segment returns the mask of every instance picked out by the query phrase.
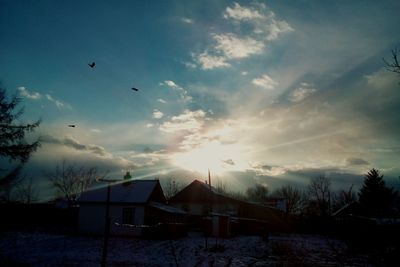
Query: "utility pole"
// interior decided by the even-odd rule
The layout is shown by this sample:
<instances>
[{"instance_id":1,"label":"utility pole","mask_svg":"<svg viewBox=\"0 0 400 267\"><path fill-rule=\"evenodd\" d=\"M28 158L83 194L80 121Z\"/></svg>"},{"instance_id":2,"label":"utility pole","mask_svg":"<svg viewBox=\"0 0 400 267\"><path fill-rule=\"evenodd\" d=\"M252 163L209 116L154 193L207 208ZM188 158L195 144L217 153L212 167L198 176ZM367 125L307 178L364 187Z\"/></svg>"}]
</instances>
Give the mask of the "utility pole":
<instances>
[{"instance_id":1,"label":"utility pole","mask_svg":"<svg viewBox=\"0 0 400 267\"><path fill-rule=\"evenodd\" d=\"M104 241L103 245L102 254L101 267L106 267L107 259L108 246L110 231L110 227L111 219L109 213L110 205L110 201L111 183L113 182L117 182L118 180L99 179L96 181L102 182L106 182L108 183L107 188L106 208L105 215L105 220L104 237Z\"/></svg>"}]
</instances>

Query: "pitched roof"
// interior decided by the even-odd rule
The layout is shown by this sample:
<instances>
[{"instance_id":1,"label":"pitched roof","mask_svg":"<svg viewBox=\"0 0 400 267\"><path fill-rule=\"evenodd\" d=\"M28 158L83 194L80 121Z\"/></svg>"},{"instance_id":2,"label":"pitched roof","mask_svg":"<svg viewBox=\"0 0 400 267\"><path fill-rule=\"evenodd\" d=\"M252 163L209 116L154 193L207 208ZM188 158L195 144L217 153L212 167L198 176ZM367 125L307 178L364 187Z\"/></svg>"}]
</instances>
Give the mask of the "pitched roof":
<instances>
[{"instance_id":1,"label":"pitched roof","mask_svg":"<svg viewBox=\"0 0 400 267\"><path fill-rule=\"evenodd\" d=\"M143 203L147 203L155 190L158 186L162 191L158 180L134 180L129 182L119 183L111 185L110 196L110 203L136 203L138 204ZM106 201L107 197L107 186L105 186L100 188L84 192L79 199L79 202L83 203L86 202L93 202L102 203Z\"/></svg>"},{"instance_id":2,"label":"pitched roof","mask_svg":"<svg viewBox=\"0 0 400 267\"><path fill-rule=\"evenodd\" d=\"M170 203L179 202L200 202L204 203L217 201L221 203L226 202L238 202L238 200L234 199L219 192L212 186L210 191L210 186L198 180L194 180L194 181L179 192L169 200Z\"/></svg>"}]
</instances>

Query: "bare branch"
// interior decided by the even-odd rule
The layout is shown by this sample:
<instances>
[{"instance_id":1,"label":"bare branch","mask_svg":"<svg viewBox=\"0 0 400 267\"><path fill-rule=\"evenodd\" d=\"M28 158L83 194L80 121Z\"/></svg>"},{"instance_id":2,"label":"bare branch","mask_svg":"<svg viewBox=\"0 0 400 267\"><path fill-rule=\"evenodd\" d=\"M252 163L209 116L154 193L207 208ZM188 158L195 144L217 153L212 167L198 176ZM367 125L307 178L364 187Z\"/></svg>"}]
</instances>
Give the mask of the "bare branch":
<instances>
[{"instance_id":1,"label":"bare branch","mask_svg":"<svg viewBox=\"0 0 400 267\"><path fill-rule=\"evenodd\" d=\"M400 54L400 50L396 48L391 51L392 55L391 61L389 63L384 57L383 60L384 62L387 70L393 72L400 74L400 65L398 59L398 54Z\"/></svg>"},{"instance_id":2,"label":"bare branch","mask_svg":"<svg viewBox=\"0 0 400 267\"><path fill-rule=\"evenodd\" d=\"M52 186L57 190L57 195L60 197L64 197L68 202L72 202L76 201L83 192L89 188L89 187L95 180L105 178L108 172L100 173L96 167L87 168L82 166L77 166L73 164L69 165L64 161L62 161L61 165L57 165L54 172L49 172L45 173L45 175L49 181Z\"/></svg>"}]
</instances>

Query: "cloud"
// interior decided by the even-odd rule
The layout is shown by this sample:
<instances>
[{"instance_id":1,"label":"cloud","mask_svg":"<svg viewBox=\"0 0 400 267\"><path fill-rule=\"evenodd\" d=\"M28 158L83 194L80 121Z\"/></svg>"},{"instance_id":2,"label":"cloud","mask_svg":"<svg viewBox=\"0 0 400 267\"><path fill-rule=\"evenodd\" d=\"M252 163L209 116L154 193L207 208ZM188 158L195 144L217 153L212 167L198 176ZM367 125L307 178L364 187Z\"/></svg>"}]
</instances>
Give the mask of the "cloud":
<instances>
[{"instance_id":1,"label":"cloud","mask_svg":"<svg viewBox=\"0 0 400 267\"><path fill-rule=\"evenodd\" d=\"M189 18L185 17L184 17L180 19L182 20L181 21L187 24L192 24L193 22L193 20Z\"/></svg>"},{"instance_id":2,"label":"cloud","mask_svg":"<svg viewBox=\"0 0 400 267\"><path fill-rule=\"evenodd\" d=\"M250 22L254 28L253 33L260 35L261 38L265 40L270 41L277 39L279 35L286 32L290 32L294 30L286 21L282 20L278 20L275 13L271 10L264 4L256 4L250 7L244 7L235 2L233 7L227 7L223 15L225 19L231 20L235 22L244 22L242 21Z\"/></svg>"},{"instance_id":3,"label":"cloud","mask_svg":"<svg viewBox=\"0 0 400 267\"><path fill-rule=\"evenodd\" d=\"M192 69L196 69L197 67L197 65L195 63L183 61L182 63L188 68Z\"/></svg>"},{"instance_id":4,"label":"cloud","mask_svg":"<svg viewBox=\"0 0 400 267\"><path fill-rule=\"evenodd\" d=\"M227 7L223 15L223 17L227 19L231 19L239 21L246 21L258 19L264 19L265 17L259 11L254 8L243 7L239 4L235 2L233 7Z\"/></svg>"},{"instance_id":5,"label":"cloud","mask_svg":"<svg viewBox=\"0 0 400 267\"><path fill-rule=\"evenodd\" d=\"M248 57L252 55L259 54L263 52L265 46L263 42L259 41L250 37L241 38L236 35L232 33L227 33L225 34L213 34L211 35L214 41L215 41L215 45L210 49L211 53L207 51L197 54L192 55L197 63L205 70L211 69L232 66L227 61L235 59L239 59Z\"/></svg>"},{"instance_id":6,"label":"cloud","mask_svg":"<svg viewBox=\"0 0 400 267\"><path fill-rule=\"evenodd\" d=\"M195 59L200 65L203 70L207 70L217 68L223 67L227 67L231 66L230 64L225 61L227 60L225 57L221 56L210 55L207 51L204 52L197 55L198 56L195 55L196 58Z\"/></svg>"},{"instance_id":7,"label":"cloud","mask_svg":"<svg viewBox=\"0 0 400 267\"><path fill-rule=\"evenodd\" d=\"M266 74L265 74L261 76L261 77L253 79L251 83L257 86L262 88L271 90L272 89L277 85L278 85L278 82L274 81L271 77Z\"/></svg>"},{"instance_id":8,"label":"cloud","mask_svg":"<svg viewBox=\"0 0 400 267\"><path fill-rule=\"evenodd\" d=\"M301 83L301 86L293 91L290 95L289 98L290 101L295 103L300 102L309 96L313 94L317 91L313 86L307 83Z\"/></svg>"},{"instance_id":9,"label":"cloud","mask_svg":"<svg viewBox=\"0 0 400 267\"><path fill-rule=\"evenodd\" d=\"M170 80L167 80L162 83L160 83L160 85L164 85L164 84L168 86L173 89L182 89L182 88L178 86L175 82Z\"/></svg>"},{"instance_id":10,"label":"cloud","mask_svg":"<svg viewBox=\"0 0 400 267\"><path fill-rule=\"evenodd\" d=\"M47 94L45 95L47 99L48 100L53 103L57 106L57 108L61 109L65 108L72 109L72 107L68 104L54 98L51 95Z\"/></svg>"},{"instance_id":11,"label":"cloud","mask_svg":"<svg viewBox=\"0 0 400 267\"><path fill-rule=\"evenodd\" d=\"M180 101L186 103L191 102L193 98L191 97L185 89L175 83L174 81L170 80L165 80L165 81L158 84L161 86L165 85L179 93Z\"/></svg>"},{"instance_id":12,"label":"cloud","mask_svg":"<svg viewBox=\"0 0 400 267\"><path fill-rule=\"evenodd\" d=\"M266 36L264 38L269 41L276 40L282 33L289 32L293 31L293 28L285 21L277 21L275 18L275 14L271 12L272 15L270 19L269 23L264 26L259 27L254 31L261 34Z\"/></svg>"},{"instance_id":13,"label":"cloud","mask_svg":"<svg viewBox=\"0 0 400 267\"><path fill-rule=\"evenodd\" d=\"M21 96L34 100L38 100L42 98L41 94L37 92L30 92L24 87L18 87L18 90Z\"/></svg>"},{"instance_id":14,"label":"cloud","mask_svg":"<svg viewBox=\"0 0 400 267\"><path fill-rule=\"evenodd\" d=\"M151 148L147 147L146 146L143 150L143 153L153 153L154 152Z\"/></svg>"},{"instance_id":15,"label":"cloud","mask_svg":"<svg viewBox=\"0 0 400 267\"><path fill-rule=\"evenodd\" d=\"M146 123L146 128L150 128L154 127L154 124L150 123L148 123L147 125Z\"/></svg>"},{"instance_id":16,"label":"cloud","mask_svg":"<svg viewBox=\"0 0 400 267\"><path fill-rule=\"evenodd\" d=\"M154 109L153 112L152 117L155 119L161 119L164 115L162 112L156 109Z\"/></svg>"},{"instance_id":17,"label":"cloud","mask_svg":"<svg viewBox=\"0 0 400 267\"><path fill-rule=\"evenodd\" d=\"M279 176L285 174L288 170L287 168L280 166L271 166L266 164L255 163L251 164L249 169L247 170L255 172L257 176Z\"/></svg>"},{"instance_id":18,"label":"cloud","mask_svg":"<svg viewBox=\"0 0 400 267\"><path fill-rule=\"evenodd\" d=\"M244 38L240 38L232 33L226 34L213 34L212 37L216 42L214 49L222 53L226 59L230 60L231 59L238 59L247 57L251 55L261 54L263 51L265 46L263 42L254 39L249 37Z\"/></svg>"},{"instance_id":19,"label":"cloud","mask_svg":"<svg viewBox=\"0 0 400 267\"><path fill-rule=\"evenodd\" d=\"M160 98L158 99L157 100L157 101L164 104L168 102Z\"/></svg>"},{"instance_id":20,"label":"cloud","mask_svg":"<svg viewBox=\"0 0 400 267\"><path fill-rule=\"evenodd\" d=\"M345 162L347 166L362 165L367 165L371 164L367 161L361 158L347 158L345 161Z\"/></svg>"},{"instance_id":21,"label":"cloud","mask_svg":"<svg viewBox=\"0 0 400 267\"><path fill-rule=\"evenodd\" d=\"M374 88L380 89L381 88L385 88L396 85L397 79L397 75L393 73L388 71L384 68L381 69L369 75L365 75L364 77L366 80L368 85L369 85Z\"/></svg>"},{"instance_id":22,"label":"cloud","mask_svg":"<svg viewBox=\"0 0 400 267\"><path fill-rule=\"evenodd\" d=\"M235 165L235 163L232 159L228 159L226 160L222 160L223 163L233 166Z\"/></svg>"},{"instance_id":23,"label":"cloud","mask_svg":"<svg viewBox=\"0 0 400 267\"><path fill-rule=\"evenodd\" d=\"M101 130L96 128L94 128L90 129L91 132L96 133L101 133L102 131Z\"/></svg>"},{"instance_id":24,"label":"cloud","mask_svg":"<svg viewBox=\"0 0 400 267\"><path fill-rule=\"evenodd\" d=\"M213 44L208 46L203 52L192 54L194 61L198 63L203 70L227 67L231 66L231 61L247 58L251 56L263 54L268 41L269 42L275 40L283 33L293 31L293 29L286 21L277 19L275 13L270 10L263 4L255 4L249 7L243 6L235 2L232 6L228 6L223 13L224 18L237 24L246 23L246 27L242 27L235 27L236 32L215 33L210 34Z\"/></svg>"},{"instance_id":25,"label":"cloud","mask_svg":"<svg viewBox=\"0 0 400 267\"><path fill-rule=\"evenodd\" d=\"M185 111L181 114L177 116L173 116L170 121L164 122L159 128L161 131L169 133L173 133L181 131L184 131L193 132L200 129L203 125L206 117L206 113L202 110L191 111L189 110L183 110Z\"/></svg>"},{"instance_id":26,"label":"cloud","mask_svg":"<svg viewBox=\"0 0 400 267\"><path fill-rule=\"evenodd\" d=\"M72 137L67 136L61 139L55 137L50 135L45 135L40 138L40 141L43 143L54 144L63 145L67 147L72 148L79 151L84 151L103 157L111 157L111 154L107 152L106 151L103 147L91 144L88 145L82 144L78 141Z\"/></svg>"},{"instance_id":27,"label":"cloud","mask_svg":"<svg viewBox=\"0 0 400 267\"><path fill-rule=\"evenodd\" d=\"M30 92L24 87L18 87L19 94L24 97L34 100L39 100L43 98L43 97L40 93L36 92ZM60 109L65 108L72 109L72 107L68 104L64 103L61 101L54 98L50 95L49 94L45 94L45 99L53 103Z\"/></svg>"}]
</instances>

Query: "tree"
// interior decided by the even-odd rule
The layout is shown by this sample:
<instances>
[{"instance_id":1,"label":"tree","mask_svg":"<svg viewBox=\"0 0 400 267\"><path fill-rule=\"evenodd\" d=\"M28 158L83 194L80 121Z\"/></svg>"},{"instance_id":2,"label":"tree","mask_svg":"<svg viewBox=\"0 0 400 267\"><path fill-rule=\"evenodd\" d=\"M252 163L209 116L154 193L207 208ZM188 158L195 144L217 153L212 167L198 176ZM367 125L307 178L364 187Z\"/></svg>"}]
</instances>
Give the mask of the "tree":
<instances>
[{"instance_id":1,"label":"tree","mask_svg":"<svg viewBox=\"0 0 400 267\"><path fill-rule=\"evenodd\" d=\"M57 191L56 196L65 198L69 203L75 202L84 191L88 189L93 182L98 179L102 179L106 177L107 173L100 173L96 167L87 168L82 166L69 165L64 161L60 164L62 165L57 165L54 172L49 172L45 173L45 175L52 185Z\"/></svg>"},{"instance_id":2,"label":"tree","mask_svg":"<svg viewBox=\"0 0 400 267\"><path fill-rule=\"evenodd\" d=\"M308 208L309 212L314 213L320 216L326 216L329 214L330 210L331 186L331 179L324 176L319 176L319 177L312 179L308 187L308 195L309 199Z\"/></svg>"},{"instance_id":3,"label":"tree","mask_svg":"<svg viewBox=\"0 0 400 267\"><path fill-rule=\"evenodd\" d=\"M166 182L165 186L165 190L164 191L166 199L168 200L179 192L183 187L181 184L173 179L168 179Z\"/></svg>"},{"instance_id":4,"label":"tree","mask_svg":"<svg viewBox=\"0 0 400 267\"><path fill-rule=\"evenodd\" d=\"M219 193L224 194L228 194L227 185L222 180L218 179L216 180L216 184L215 188L218 194Z\"/></svg>"},{"instance_id":5,"label":"tree","mask_svg":"<svg viewBox=\"0 0 400 267\"><path fill-rule=\"evenodd\" d=\"M265 184L256 183L253 187L249 187L247 190L247 196L249 200L262 203L266 202L268 199L268 192L269 194L268 186Z\"/></svg>"},{"instance_id":6,"label":"tree","mask_svg":"<svg viewBox=\"0 0 400 267\"><path fill-rule=\"evenodd\" d=\"M398 59L398 55L400 52L400 50L398 49L394 49L390 52L392 53L392 58L390 62L389 62L383 58L383 60L386 66L386 69L392 72L394 72L400 74L400 65Z\"/></svg>"},{"instance_id":7,"label":"tree","mask_svg":"<svg viewBox=\"0 0 400 267\"><path fill-rule=\"evenodd\" d=\"M396 193L393 188L390 188L385 185L385 181L383 179L383 174L381 174L379 170L373 168L365 175L364 182L362 187L359 192L359 200L360 204L364 207L368 216L379 217L390 215L390 210L396 197Z\"/></svg>"},{"instance_id":8,"label":"tree","mask_svg":"<svg viewBox=\"0 0 400 267\"><path fill-rule=\"evenodd\" d=\"M350 204L357 201L357 197L355 192L353 190L353 186L355 185L351 185L348 190L341 190L334 195L333 198L333 211L337 211L338 210L344 206L348 204Z\"/></svg>"},{"instance_id":9,"label":"tree","mask_svg":"<svg viewBox=\"0 0 400 267\"><path fill-rule=\"evenodd\" d=\"M296 214L301 212L304 200L303 199L303 193L298 189L289 185L284 185L276 190L274 193L275 196L283 198L286 200L286 212L289 214Z\"/></svg>"},{"instance_id":10,"label":"tree","mask_svg":"<svg viewBox=\"0 0 400 267\"><path fill-rule=\"evenodd\" d=\"M9 200L11 190L16 184L18 180L20 172L23 166L28 160L30 156L39 146L39 142L38 140L31 142L26 141L26 134L35 130L40 124L40 120L33 123L24 124L18 121L23 113L23 108L16 110L20 102L20 98L15 95L8 100L6 90L0 87L0 163L6 166L0 168L0 201L5 201Z\"/></svg>"},{"instance_id":11,"label":"tree","mask_svg":"<svg viewBox=\"0 0 400 267\"><path fill-rule=\"evenodd\" d=\"M29 204L38 200L38 193L34 183L32 177L28 178L24 177L24 179L16 186L15 195L15 199L16 201L24 203Z\"/></svg>"}]
</instances>

